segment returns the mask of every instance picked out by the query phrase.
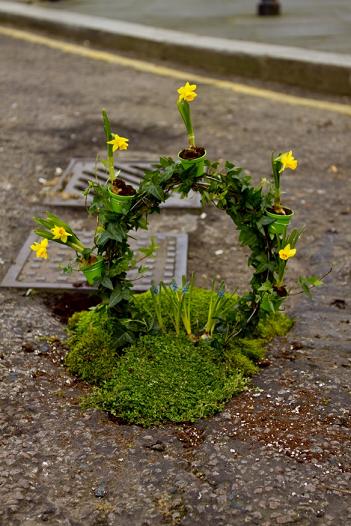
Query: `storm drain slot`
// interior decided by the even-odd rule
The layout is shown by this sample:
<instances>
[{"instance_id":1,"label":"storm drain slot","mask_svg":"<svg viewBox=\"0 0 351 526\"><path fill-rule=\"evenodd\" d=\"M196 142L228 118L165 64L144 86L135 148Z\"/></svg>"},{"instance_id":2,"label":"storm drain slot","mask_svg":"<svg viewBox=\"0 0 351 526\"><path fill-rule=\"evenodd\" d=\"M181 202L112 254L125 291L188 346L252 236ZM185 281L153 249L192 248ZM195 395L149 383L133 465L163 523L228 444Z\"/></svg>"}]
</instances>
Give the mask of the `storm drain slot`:
<instances>
[{"instance_id":1,"label":"storm drain slot","mask_svg":"<svg viewBox=\"0 0 351 526\"><path fill-rule=\"evenodd\" d=\"M43 191L45 192L44 203L53 206L63 206L84 207L86 202L82 193L88 186L90 181L95 181L99 183L106 183L108 176L104 167L100 162L98 165L94 159L82 159L74 158L70 162L67 168L54 186L45 187ZM144 176L145 170L152 170L158 161L120 161L115 168L120 171L119 177L136 189L138 188ZM201 199L198 193L190 192L187 198L182 199L178 193L173 193L165 203L161 204L161 208L189 209L201 209ZM87 202L91 202L92 196L88 194Z\"/></svg>"},{"instance_id":2,"label":"storm drain slot","mask_svg":"<svg viewBox=\"0 0 351 526\"><path fill-rule=\"evenodd\" d=\"M62 244L50 243L48 260L38 259L30 248L32 243L39 240L35 234L31 234L24 243L16 259L15 264L11 266L2 282L0 287L10 287L23 288L71 290L76 289L90 290L94 288L89 286L81 272L74 272L70 274L63 273L62 268L72 262L72 250ZM155 256L144 259L141 263L148 268L143 274L138 274L137 270L132 270L127 277L132 280L134 290L140 292L148 290L153 282L158 283L162 281L169 285L174 278L179 285L182 277L187 271L187 261L188 239L187 234L160 233L155 234L145 233L134 233L130 244L135 253L138 254L138 249L148 246L152 237L156 239L158 246ZM93 235L93 231L74 229L84 245L90 245Z\"/></svg>"}]
</instances>

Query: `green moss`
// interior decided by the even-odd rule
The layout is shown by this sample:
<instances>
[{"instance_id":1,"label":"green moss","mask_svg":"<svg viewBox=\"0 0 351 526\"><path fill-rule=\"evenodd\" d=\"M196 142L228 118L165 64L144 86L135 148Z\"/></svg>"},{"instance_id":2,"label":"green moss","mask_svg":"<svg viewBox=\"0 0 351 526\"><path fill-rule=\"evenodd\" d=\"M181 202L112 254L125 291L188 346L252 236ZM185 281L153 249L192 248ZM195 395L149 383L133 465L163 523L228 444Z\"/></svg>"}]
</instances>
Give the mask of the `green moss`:
<instances>
[{"instance_id":1,"label":"green moss","mask_svg":"<svg viewBox=\"0 0 351 526\"><path fill-rule=\"evenodd\" d=\"M265 342L264 340L259 338L255 339L243 338L245 339L240 339L237 345L239 347L242 354L254 362L261 360L265 356L266 350L264 346Z\"/></svg>"},{"instance_id":2,"label":"green moss","mask_svg":"<svg viewBox=\"0 0 351 526\"><path fill-rule=\"evenodd\" d=\"M114 342L114 338L113 323L105 311L92 310L74 314L70 320L68 326L69 335L67 344L70 350L66 357L66 364L71 372L87 382L94 384L99 384L107 379L111 377L113 369L116 365L116 346Z\"/></svg>"},{"instance_id":3,"label":"green moss","mask_svg":"<svg viewBox=\"0 0 351 526\"><path fill-rule=\"evenodd\" d=\"M220 341L202 340L194 344L184 335L178 338L170 332L166 335L154 334L140 337L137 342L121 351L117 344L118 338L118 321L101 308L73 315L70 321L68 345L70 349L65 361L72 373L97 387L87 401L88 405L103 409L128 422L147 426L171 421L175 422L190 421L213 414L222 409L226 401L244 389L250 377L258 371L256 363L264 357L266 342L276 335L284 335L294 323L285 315L280 313L259 323L259 338L236 338L225 348L220 347ZM197 320L198 327L202 329L207 320L207 312L211 291L196 289L192 304L193 320ZM152 320L153 310L151 293L135 295L135 305L140 319ZM165 300L162 308L169 331L173 329L168 313L169 309ZM234 307L237 300L234 296L232 300Z\"/></svg>"},{"instance_id":4,"label":"green moss","mask_svg":"<svg viewBox=\"0 0 351 526\"><path fill-rule=\"evenodd\" d=\"M246 355L242 354L241 350L238 346L234 346L229 348L224 351L224 360L226 367L230 370L236 369L241 371L243 375L247 377L253 375L258 372L258 368Z\"/></svg>"},{"instance_id":5,"label":"green moss","mask_svg":"<svg viewBox=\"0 0 351 526\"><path fill-rule=\"evenodd\" d=\"M261 337L266 340L270 340L276 336L283 336L287 334L289 330L293 327L294 321L289 317L285 314L281 312L277 312L268 318L263 321L260 321L258 327L258 331Z\"/></svg>"},{"instance_id":6,"label":"green moss","mask_svg":"<svg viewBox=\"0 0 351 526\"><path fill-rule=\"evenodd\" d=\"M222 408L226 400L245 388L246 382L240 370L234 369L230 370L216 363L205 348L195 346L185 337L165 336L147 336L140 338L136 344L128 348L119 361L112 378L105 383L90 399L91 404L105 410L129 422L141 424L146 426L168 421L178 422L190 421L213 414Z\"/></svg>"}]
</instances>

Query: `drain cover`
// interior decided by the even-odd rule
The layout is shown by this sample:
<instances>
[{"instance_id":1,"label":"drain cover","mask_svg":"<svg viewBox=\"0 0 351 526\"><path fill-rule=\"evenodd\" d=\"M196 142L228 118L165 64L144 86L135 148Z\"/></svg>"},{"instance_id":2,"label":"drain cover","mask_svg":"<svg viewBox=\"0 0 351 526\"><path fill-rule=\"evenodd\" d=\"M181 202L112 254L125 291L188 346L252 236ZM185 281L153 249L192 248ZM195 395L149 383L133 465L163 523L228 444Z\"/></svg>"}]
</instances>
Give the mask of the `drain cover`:
<instances>
[{"instance_id":1,"label":"drain cover","mask_svg":"<svg viewBox=\"0 0 351 526\"><path fill-rule=\"evenodd\" d=\"M30 249L30 245L39 239L35 234L31 234L27 239L19 252L15 264L11 266L2 282L0 287L32 288L70 290L77 288L88 290L93 290L86 282L82 273L76 272L65 275L61 269L72 261L72 250L61 244L51 243L49 247L49 260L36 259L34 252ZM186 275L187 267L187 258L188 238L187 234L178 234L158 233L153 236L146 233L136 233L131 245L135 253L140 248L148 246L151 238L155 237L159 246L155 256L146 259L141 262L149 268L144 274L140 275L134 269L127 276L134 281L134 290L142 292L149 289L152 282L158 283L162 281L168 284L174 279L180 284L182 275ZM75 229L83 244L90 244L93 235L91 231Z\"/></svg>"},{"instance_id":2,"label":"drain cover","mask_svg":"<svg viewBox=\"0 0 351 526\"><path fill-rule=\"evenodd\" d=\"M100 183L105 183L108 177L105 169L101 163L97 164L95 160L91 159L82 159L74 158L70 162L67 168L60 178L56 185L49 188L44 199L45 204L53 206L64 206L85 207L85 199L81 194L88 186L89 180L95 180ZM132 186L137 189L144 175L144 171L152 169L157 162L145 161L120 161L116 170L121 169L119 177ZM160 205L163 208L194 209L201 209L201 199L198 193L190 192L188 198L182 199L178 193L172 194L166 202ZM92 198L92 196L88 196L88 204Z\"/></svg>"}]
</instances>

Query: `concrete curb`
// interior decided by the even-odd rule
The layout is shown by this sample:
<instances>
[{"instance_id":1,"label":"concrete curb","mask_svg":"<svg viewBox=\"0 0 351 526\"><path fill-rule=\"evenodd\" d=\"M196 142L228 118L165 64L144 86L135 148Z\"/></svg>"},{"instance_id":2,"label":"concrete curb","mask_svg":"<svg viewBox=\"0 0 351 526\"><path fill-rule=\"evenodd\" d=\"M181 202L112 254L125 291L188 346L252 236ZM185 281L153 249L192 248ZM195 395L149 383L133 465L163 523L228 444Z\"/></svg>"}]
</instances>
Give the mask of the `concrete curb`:
<instances>
[{"instance_id":1,"label":"concrete curb","mask_svg":"<svg viewBox=\"0 0 351 526\"><path fill-rule=\"evenodd\" d=\"M0 22L47 32L79 41L88 40L94 45L121 51L133 51L143 58L152 59L170 60L179 64L198 67L209 72L220 74L234 74L246 77L289 84L319 91L341 95L351 95L351 55L339 54L306 50L301 48L279 46L193 35L180 32L155 28L143 25L100 18L59 10L53 10L16 3L0 1Z\"/></svg>"}]
</instances>

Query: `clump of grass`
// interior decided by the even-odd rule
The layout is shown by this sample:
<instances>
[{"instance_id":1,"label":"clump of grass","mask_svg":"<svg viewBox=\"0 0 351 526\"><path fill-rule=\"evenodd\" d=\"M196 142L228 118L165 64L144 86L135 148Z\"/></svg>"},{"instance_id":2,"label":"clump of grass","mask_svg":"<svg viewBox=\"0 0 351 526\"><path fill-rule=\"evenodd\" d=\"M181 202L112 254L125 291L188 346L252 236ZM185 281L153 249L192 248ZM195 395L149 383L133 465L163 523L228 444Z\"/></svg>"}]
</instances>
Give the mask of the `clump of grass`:
<instances>
[{"instance_id":1,"label":"clump of grass","mask_svg":"<svg viewBox=\"0 0 351 526\"><path fill-rule=\"evenodd\" d=\"M208 310L210 301L213 294L212 290L198 288L194 287L191 296L190 303L190 307L194 332L199 331L205 327L208 317ZM135 306L139 311L141 315L150 319L154 316L154 307L151 293L148 290L147 292L140 294L134 296L134 302ZM170 299L165 293L160 295L161 309L164 323L166 330L172 332L174 329L170 314L171 310ZM226 294L228 298L228 311L231 307L233 309L238 301L238 295Z\"/></svg>"}]
</instances>

